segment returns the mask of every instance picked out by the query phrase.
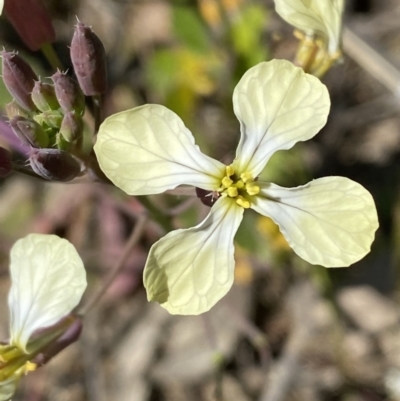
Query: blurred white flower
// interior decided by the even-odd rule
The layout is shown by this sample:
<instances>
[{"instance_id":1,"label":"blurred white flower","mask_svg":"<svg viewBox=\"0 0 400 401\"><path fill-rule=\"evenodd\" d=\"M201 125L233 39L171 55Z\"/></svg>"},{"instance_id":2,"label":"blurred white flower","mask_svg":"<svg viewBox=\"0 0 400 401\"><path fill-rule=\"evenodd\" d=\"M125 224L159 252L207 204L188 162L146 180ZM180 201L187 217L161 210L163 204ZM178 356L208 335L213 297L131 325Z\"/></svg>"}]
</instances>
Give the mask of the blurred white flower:
<instances>
[{"instance_id":1,"label":"blurred white flower","mask_svg":"<svg viewBox=\"0 0 400 401\"><path fill-rule=\"evenodd\" d=\"M296 58L296 63L304 68L308 72L312 73L320 77L329 69L334 62L341 58L342 17L344 8L344 0L275 0L275 5L277 13L287 22L305 34L300 34L301 42Z\"/></svg>"},{"instance_id":2,"label":"blurred white flower","mask_svg":"<svg viewBox=\"0 0 400 401\"><path fill-rule=\"evenodd\" d=\"M277 151L291 148L296 142L311 139L326 123L330 105L327 89L319 80L286 60L275 60L258 64L246 72L236 87L233 96L234 111L241 124L241 137L233 163L227 166L203 154L194 143L194 138L177 115L160 105L146 105L111 116L102 125L94 148L102 170L115 185L131 195L157 194L185 183L209 191L214 203L208 216L196 227L172 231L155 243L150 251L144 273L144 282L149 300L157 301L172 314L199 314L208 310L230 290L234 277L234 252L233 241L245 209L251 208L275 221L295 252L308 262L329 267L347 266L359 260L369 252L378 224L374 202L368 191L355 182L343 177L325 177L296 188L283 188L271 183L259 181L258 177L272 155Z\"/></svg>"},{"instance_id":3,"label":"blurred white flower","mask_svg":"<svg viewBox=\"0 0 400 401\"><path fill-rule=\"evenodd\" d=\"M10 314L10 339L8 344L0 345L0 401L9 400L14 393L20 377L29 371L35 370L36 366L32 361L43 348L63 334L70 323L66 320L65 324L58 325L78 304L86 287L86 274L82 261L71 243L54 235L36 234L31 234L26 237L17 241L11 249L10 259L11 287L8 299ZM55 326L46 332L50 326ZM37 334L40 328L41 333Z\"/></svg>"}]
</instances>

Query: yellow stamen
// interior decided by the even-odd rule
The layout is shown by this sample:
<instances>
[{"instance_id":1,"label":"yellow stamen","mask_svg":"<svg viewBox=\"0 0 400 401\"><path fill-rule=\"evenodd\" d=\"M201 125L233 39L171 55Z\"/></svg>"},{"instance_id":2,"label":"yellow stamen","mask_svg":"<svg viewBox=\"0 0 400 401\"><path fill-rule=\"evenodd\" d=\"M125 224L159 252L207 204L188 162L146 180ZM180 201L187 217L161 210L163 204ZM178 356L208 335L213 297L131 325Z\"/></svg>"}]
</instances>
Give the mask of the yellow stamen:
<instances>
[{"instance_id":1,"label":"yellow stamen","mask_svg":"<svg viewBox=\"0 0 400 401\"><path fill-rule=\"evenodd\" d=\"M33 363L28 361L28 363L27 361L24 367L25 368L25 372L29 372L34 371L37 369L37 364Z\"/></svg>"},{"instance_id":2,"label":"yellow stamen","mask_svg":"<svg viewBox=\"0 0 400 401\"><path fill-rule=\"evenodd\" d=\"M234 181L230 179L230 178L226 176L226 177L223 178L221 182L224 187L227 188L231 186L233 182Z\"/></svg>"},{"instance_id":3,"label":"yellow stamen","mask_svg":"<svg viewBox=\"0 0 400 401\"><path fill-rule=\"evenodd\" d=\"M240 206L246 209L250 208L250 202L242 196L240 194L236 199L236 203Z\"/></svg>"},{"instance_id":4,"label":"yellow stamen","mask_svg":"<svg viewBox=\"0 0 400 401\"><path fill-rule=\"evenodd\" d=\"M242 180L239 180L238 182L234 184L236 187L236 188L240 188L239 189L244 187L244 184Z\"/></svg>"},{"instance_id":5,"label":"yellow stamen","mask_svg":"<svg viewBox=\"0 0 400 401\"><path fill-rule=\"evenodd\" d=\"M228 188L227 191L228 196L233 198L234 197L238 196L238 191L236 187L231 186L231 187Z\"/></svg>"},{"instance_id":6,"label":"yellow stamen","mask_svg":"<svg viewBox=\"0 0 400 401\"><path fill-rule=\"evenodd\" d=\"M234 170L232 166L230 165L231 166L226 166L226 173L227 177L231 177L230 176L234 175Z\"/></svg>"},{"instance_id":7,"label":"yellow stamen","mask_svg":"<svg viewBox=\"0 0 400 401\"><path fill-rule=\"evenodd\" d=\"M241 177L242 180L245 184L248 181L253 181L253 177L251 173L247 172L243 173L242 173L240 177Z\"/></svg>"},{"instance_id":8,"label":"yellow stamen","mask_svg":"<svg viewBox=\"0 0 400 401\"><path fill-rule=\"evenodd\" d=\"M246 192L250 195L252 196L258 194L260 191L260 187L254 183L252 182L246 184Z\"/></svg>"}]
</instances>

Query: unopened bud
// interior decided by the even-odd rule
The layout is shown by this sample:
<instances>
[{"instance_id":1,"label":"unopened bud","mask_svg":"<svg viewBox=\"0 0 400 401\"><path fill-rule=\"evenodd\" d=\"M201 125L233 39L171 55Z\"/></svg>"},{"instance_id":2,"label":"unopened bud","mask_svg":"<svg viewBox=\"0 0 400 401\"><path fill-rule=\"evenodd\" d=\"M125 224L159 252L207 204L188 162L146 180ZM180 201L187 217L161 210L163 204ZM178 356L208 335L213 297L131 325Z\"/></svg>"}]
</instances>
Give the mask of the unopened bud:
<instances>
[{"instance_id":1,"label":"unopened bud","mask_svg":"<svg viewBox=\"0 0 400 401\"><path fill-rule=\"evenodd\" d=\"M0 178L3 178L7 176L12 173L13 169L11 154L9 151L4 148L0 147Z\"/></svg>"},{"instance_id":2,"label":"unopened bud","mask_svg":"<svg viewBox=\"0 0 400 401\"><path fill-rule=\"evenodd\" d=\"M35 83L31 95L33 101L36 107L42 112L46 111L55 110L59 109L60 106L57 100L55 92L53 85L39 81L35 81Z\"/></svg>"},{"instance_id":3,"label":"unopened bud","mask_svg":"<svg viewBox=\"0 0 400 401\"><path fill-rule=\"evenodd\" d=\"M17 136L24 144L33 146L34 147L46 147L48 144L48 137L46 133L42 127L35 121L21 116L15 116L10 120L10 124L14 132Z\"/></svg>"},{"instance_id":4,"label":"unopened bud","mask_svg":"<svg viewBox=\"0 0 400 401\"><path fill-rule=\"evenodd\" d=\"M65 182L71 180L80 174L81 170L80 163L71 155L69 153L59 149L33 149L29 158L31 167L35 173L44 178L51 181L58 181Z\"/></svg>"},{"instance_id":5,"label":"unopened bud","mask_svg":"<svg viewBox=\"0 0 400 401\"><path fill-rule=\"evenodd\" d=\"M77 141L81 138L83 130L83 121L81 117L74 112L69 112L65 114L61 126L60 133L66 141L70 143Z\"/></svg>"},{"instance_id":6,"label":"unopened bud","mask_svg":"<svg viewBox=\"0 0 400 401\"><path fill-rule=\"evenodd\" d=\"M28 117L28 113L14 100L13 101L5 105L6 113L8 118L11 119L16 116L19 116Z\"/></svg>"},{"instance_id":7,"label":"unopened bud","mask_svg":"<svg viewBox=\"0 0 400 401\"><path fill-rule=\"evenodd\" d=\"M42 4L40 0L5 0L4 10L9 20L21 38L30 50L35 51L39 49L47 43L51 43L55 41L55 32L49 14Z\"/></svg>"},{"instance_id":8,"label":"unopened bud","mask_svg":"<svg viewBox=\"0 0 400 401\"><path fill-rule=\"evenodd\" d=\"M11 95L13 96L20 106L27 110L35 111L36 109L31 97L31 93L35 82L38 78L28 63L27 63L19 56L16 53L3 51L1 52L2 60L2 71L4 83Z\"/></svg>"},{"instance_id":9,"label":"unopened bud","mask_svg":"<svg viewBox=\"0 0 400 401\"><path fill-rule=\"evenodd\" d=\"M41 366L45 364L56 355L64 349L71 344L75 342L79 339L83 326L82 319L78 317L71 314L65 318L59 323L60 327L62 325L70 324L65 329L65 330L58 338L43 349L41 351L32 361L34 363Z\"/></svg>"},{"instance_id":10,"label":"unopened bud","mask_svg":"<svg viewBox=\"0 0 400 401\"><path fill-rule=\"evenodd\" d=\"M75 73L78 79L80 87L86 96L92 96L104 94L107 88L107 70L105 50L103 44L96 34L90 28L78 20L72 40L70 50L71 59L73 64Z\"/></svg>"},{"instance_id":11,"label":"unopened bud","mask_svg":"<svg viewBox=\"0 0 400 401\"><path fill-rule=\"evenodd\" d=\"M59 129L61 125L63 119L63 115L60 111L52 110L50 111L45 111L42 113L35 115L35 120L41 125L45 124L50 127Z\"/></svg>"},{"instance_id":12,"label":"unopened bud","mask_svg":"<svg viewBox=\"0 0 400 401\"><path fill-rule=\"evenodd\" d=\"M64 73L58 71L50 77L54 81L54 86L57 99L61 107L64 112L75 111L82 116L85 106L85 99L83 94L77 82L73 78L68 76Z\"/></svg>"}]
</instances>

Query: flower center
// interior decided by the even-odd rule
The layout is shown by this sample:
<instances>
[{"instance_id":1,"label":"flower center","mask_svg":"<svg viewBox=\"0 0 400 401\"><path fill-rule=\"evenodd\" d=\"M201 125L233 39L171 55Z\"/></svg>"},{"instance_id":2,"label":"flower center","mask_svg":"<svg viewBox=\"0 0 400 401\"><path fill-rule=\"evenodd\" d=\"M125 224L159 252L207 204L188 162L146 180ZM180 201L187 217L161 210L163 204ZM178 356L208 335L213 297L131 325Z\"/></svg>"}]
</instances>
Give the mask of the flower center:
<instances>
[{"instance_id":1,"label":"flower center","mask_svg":"<svg viewBox=\"0 0 400 401\"><path fill-rule=\"evenodd\" d=\"M225 172L225 176L221 179L221 185L218 191L221 195L227 196L235 199L236 203L246 209L251 207L251 197L258 194L260 191L260 187L256 183L256 179L251 173L247 172L242 173L239 177L235 172L231 164L230 166L226 166Z\"/></svg>"},{"instance_id":2,"label":"flower center","mask_svg":"<svg viewBox=\"0 0 400 401\"><path fill-rule=\"evenodd\" d=\"M26 354L20 350L16 347L11 345L0 345L0 381L4 381L10 378L15 374L19 376L28 372L36 369L37 365L29 361L30 356Z\"/></svg>"}]
</instances>

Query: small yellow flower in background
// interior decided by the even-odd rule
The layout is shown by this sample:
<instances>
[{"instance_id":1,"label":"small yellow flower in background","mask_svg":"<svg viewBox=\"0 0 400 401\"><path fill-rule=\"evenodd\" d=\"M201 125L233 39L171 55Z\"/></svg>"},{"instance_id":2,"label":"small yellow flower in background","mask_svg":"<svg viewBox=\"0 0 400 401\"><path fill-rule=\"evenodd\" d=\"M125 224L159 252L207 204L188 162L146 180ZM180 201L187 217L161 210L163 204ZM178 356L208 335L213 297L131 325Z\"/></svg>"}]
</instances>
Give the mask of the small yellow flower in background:
<instances>
[{"instance_id":1,"label":"small yellow flower in background","mask_svg":"<svg viewBox=\"0 0 400 401\"><path fill-rule=\"evenodd\" d=\"M31 234L26 237L17 241L12 248L10 258L11 287L8 298L10 314L10 339L7 345L0 345L0 401L10 400L15 391L20 377L28 372L36 369L36 364L31 361L47 346L63 334L71 324L73 319L67 319L59 325L60 320L66 317L78 304L86 287L86 275L83 263L72 244L54 235ZM42 330L54 326L47 331Z\"/></svg>"},{"instance_id":2,"label":"small yellow flower in background","mask_svg":"<svg viewBox=\"0 0 400 401\"><path fill-rule=\"evenodd\" d=\"M196 315L207 311L227 293L233 284L235 263L233 241L245 210L251 208L276 222L292 249L306 261L328 267L348 266L364 257L369 251L378 225L376 210L373 199L367 190L352 180L342 177L324 177L297 188L285 188L257 179L272 155L277 151L292 148L297 142L311 139L325 125L330 107L329 95L325 86L317 79L284 59L260 63L246 72L234 90L233 99L234 112L241 125L241 137L234 162L227 166L203 154L195 144L193 136L176 114L161 105L147 105L116 114L106 119L100 128L96 144L94 148L102 170L113 183L130 195L158 194L186 183L210 192L214 202L209 214L200 224L192 228L174 230L152 245L144 271L144 282L149 300L158 302L171 313Z\"/></svg>"},{"instance_id":3,"label":"small yellow flower in background","mask_svg":"<svg viewBox=\"0 0 400 401\"><path fill-rule=\"evenodd\" d=\"M296 63L305 69L305 71L320 77L341 57L341 44L342 16L344 8L344 0L275 0L275 5L277 13L287 22L303 33L297 32L301 40L297 56Z\"/></svg>"}]
</instances>

